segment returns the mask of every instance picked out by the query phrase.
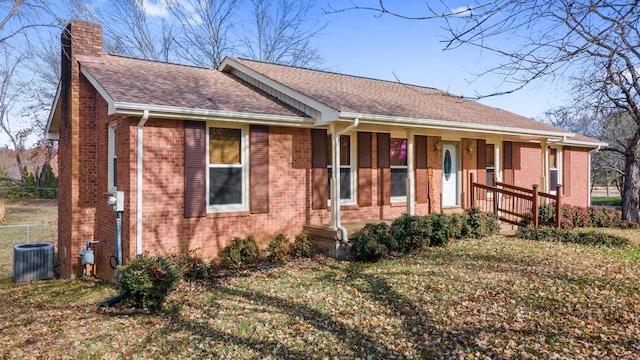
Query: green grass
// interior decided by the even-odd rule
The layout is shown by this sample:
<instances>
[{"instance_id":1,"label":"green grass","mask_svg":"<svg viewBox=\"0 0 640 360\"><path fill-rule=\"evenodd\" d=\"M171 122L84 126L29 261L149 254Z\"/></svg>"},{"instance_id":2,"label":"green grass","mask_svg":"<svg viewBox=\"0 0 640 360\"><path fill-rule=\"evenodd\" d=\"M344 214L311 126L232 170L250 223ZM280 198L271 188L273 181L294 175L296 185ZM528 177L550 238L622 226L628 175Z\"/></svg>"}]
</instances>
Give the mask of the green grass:
<instances>
[{"instance_id":1,"label":"green grass","mask_svg":"<svg viewBox=\"0 0 640 360\"><path fill-rule=\"evenodd\" d=\"M638 245L621 249L556 243L534 242L496 236L487 239L459 241L442 248L430 248L419 253L371 264L352 263L319 257L291 262L283 266L221 278L212 283L182 283L169 297L166 309L155 317L123 306L97 311L97 304L114 294L113 286L99 282L53 281L14 284L9 281L0 281L3 301L0 305L0 358L19 359L26 357L61 358L252 358L403 358L605 358L633 359L640 351L640 274L637 263Z\"/></svg>"},{"instance_id":2,"label":"green grass","mask_svg":"<svg viewBox=\"0 0 640 360\"><path fill-rule=\"evenodd\" d=\"M606 206L621 206L622 202L621 197L617 196L619 197L591 197L591 204L593 205Z\"/></svg>"}]
</instances>

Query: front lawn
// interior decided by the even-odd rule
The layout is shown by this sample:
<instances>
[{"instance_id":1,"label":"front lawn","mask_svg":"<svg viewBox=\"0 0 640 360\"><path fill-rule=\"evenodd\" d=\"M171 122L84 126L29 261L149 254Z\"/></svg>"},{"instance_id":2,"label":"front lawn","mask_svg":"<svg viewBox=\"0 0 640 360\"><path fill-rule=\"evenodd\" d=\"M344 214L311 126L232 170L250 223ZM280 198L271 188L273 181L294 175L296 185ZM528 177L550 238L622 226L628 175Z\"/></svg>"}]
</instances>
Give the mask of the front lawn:
<instances>
[{"instance_id":1,"label":"front lawn","mask_svg":"<svg viewBox=\"0 0 640 360\"><path fill-rule=\"evenodd\" d=\"M159 316L123 308L98 309L97 304L116 293L110 285L94 282L61 280L13 284L8 278L0 281L3 300L0 306L0 358L22 359L28 357L61 358L224 358L235 359L268 358L385 358L600 358L633 359L640 355L640 270L637 245L622 250L557 243L534 242L496 236L481 240L457 241L445 248L429 248L417 254L372 264L341 262L322 257L295 261L283 266L244 273L238 276L217 279L213 284L180 284Z\"/></svg>"}]
</instances>

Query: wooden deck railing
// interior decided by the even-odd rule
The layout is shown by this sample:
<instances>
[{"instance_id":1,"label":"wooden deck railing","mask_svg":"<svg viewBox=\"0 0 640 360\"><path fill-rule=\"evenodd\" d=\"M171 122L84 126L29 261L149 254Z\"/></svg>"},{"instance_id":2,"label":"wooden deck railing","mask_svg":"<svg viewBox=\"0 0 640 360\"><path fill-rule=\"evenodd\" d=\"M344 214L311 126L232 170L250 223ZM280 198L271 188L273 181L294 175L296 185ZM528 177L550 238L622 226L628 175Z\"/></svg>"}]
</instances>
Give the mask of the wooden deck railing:
<instances>
[{"instance_id":1,"label":"wooden deck railing","mask_svg":"<svg viewBox=\"0 0 640 360\"><path fill-rule=\"evenodd\" d=\"M495 186L486 185L474 182L474 176L470 173L470 207L476 207L485 212L493 213L497 215L501 221L512 224L521 226L532 225L536 227L539 226L539 210L541 205L555 206L555 222L551 224L544 224L555 226L560 228L561 212L561 185L557 185L555 194L546 193L538 191L538 185L534 184L531 188L524 188L496 181L495 177L493 182Z\"/></svg>"}]
</instances>

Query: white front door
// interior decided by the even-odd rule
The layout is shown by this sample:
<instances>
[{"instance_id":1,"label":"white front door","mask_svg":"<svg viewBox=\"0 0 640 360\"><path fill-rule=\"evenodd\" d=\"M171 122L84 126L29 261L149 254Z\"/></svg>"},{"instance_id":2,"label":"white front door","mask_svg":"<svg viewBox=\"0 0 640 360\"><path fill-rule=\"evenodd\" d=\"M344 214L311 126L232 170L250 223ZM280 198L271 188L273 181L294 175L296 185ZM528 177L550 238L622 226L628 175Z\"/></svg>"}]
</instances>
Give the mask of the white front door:
<instances>
[{"instance_id":1,"label":"white front door","mask_svg":"<svg viewBox=\"0 0 640 360\"><path fill-rule=\"evenodd\" d=\"M442 166L443 179L442 182L442 206L445 207L457 206L459 197L457 173L458 173L457 162L458 158L457 153L457 144L443 144L442 155L443 153Z\"/></svg>"}]
</instances>

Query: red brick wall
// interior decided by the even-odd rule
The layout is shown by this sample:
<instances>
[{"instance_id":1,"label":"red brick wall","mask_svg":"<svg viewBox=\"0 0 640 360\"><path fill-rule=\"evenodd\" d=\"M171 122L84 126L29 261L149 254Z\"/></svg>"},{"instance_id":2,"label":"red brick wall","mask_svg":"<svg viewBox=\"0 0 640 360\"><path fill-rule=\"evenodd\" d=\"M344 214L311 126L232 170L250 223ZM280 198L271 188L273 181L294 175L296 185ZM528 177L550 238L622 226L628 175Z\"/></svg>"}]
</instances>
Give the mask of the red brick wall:
<instances>
[{"instance_id":1,"label":"red brick wall","mask_svg":"<svg viewBox=\"0 0 640 360\"><path fill-rule=\"evenodd\" d=\"M99 25L74 20L66 29L62 36L61 109L61 123L59 147L59 196L58 257L62 277L75 277L80 275L82 270L77 254L83 248L86 241L95 238L95 225L93 221L95 213L94 201L96 193L95 183L96 169L96 149L93 140L95 127L93 104L95 97L88 82L82 78L76 56L81 55L98 56L102 50L101 30Z\"/></svg>"},{"instance_id":2,"label":"red brick wall","mask_svg":"<svg viewBox=\"0 0 640 360\"><path fill-rule=\"evenodd\" d=\"M514 185L526 188L531 188L533 184L540 184L541 178L541 152L539 144L521 143L517 143L513 142L513 159L514 181Z\"/></svg>"},{"instance_id":3,"label":"red brick wall","mask_svg":"<svg viewBox=\"0 0 640 360\"><path fill-rule=\"evenodd\" d=\"M588 149L573 147L569 150L566 148L562 151L571 151L570 155L571 159L569 168L565 168L563 163L563 171L569 171L570 181L571 181L569 194L564 196L562 201L567 204L584 207L588 206L589 200L589 189L590 179L589 166L588 168L590 154Z\"/></svg>"},{"instance_id":4,"label":"red brick wall","mask_svg":"<svg viewBox=\"0 0 640 360\"><path fill-rule=\"evenodd\" d=\"M231 213L209 214L204 218L184 218L183 200L184 176L184 132L181 121L150 119L144 128L143 252L150 254L165 255L177 252L181 249L197 249L201 256L216 257L224 246L234 237L254 236L262 247L277 233L285 233L291 238L300 233L304 224L329 224L331 213L327 210L311 210L312 183L310 174L311 154L310 129L269 127L269 185L270 208L267 214ZM95 103L97 112L95 141L98 152L96 184L98 200L95 206L95 224L96 238L106 240L105 244L95 245L97 274L102 278L111 279L114 271L109 267L109 259L115 252L115 216L100 194L107 192L107 135L109 122L118 120L118 190L125 191L126 206L123 221L123 257L125 263L135 256L135 244L136 224L135 219L136 161L136 119L110 117L106 115L106 103L99 98ZM361 207L355 205L342 207L342 221L392 219L406 212L406 204L402 203L381 206L377 205L377 177L373 176L373 206ZM438 156L430 154L429 165L438 169L434 177L435 194L439 196L441 185L440 160ZM416 214L428 214L428 204L416 204ZM375 157L375 136L372 151ZM128 156L129 162L121 161Z\"/></svg>"}]
</instances>

